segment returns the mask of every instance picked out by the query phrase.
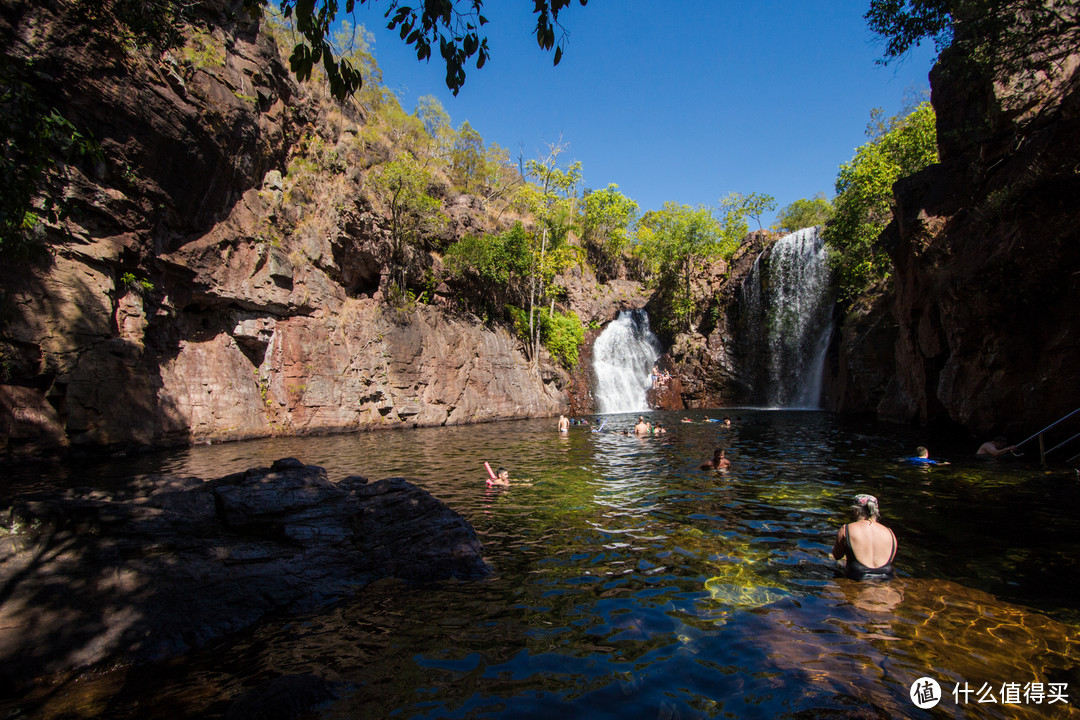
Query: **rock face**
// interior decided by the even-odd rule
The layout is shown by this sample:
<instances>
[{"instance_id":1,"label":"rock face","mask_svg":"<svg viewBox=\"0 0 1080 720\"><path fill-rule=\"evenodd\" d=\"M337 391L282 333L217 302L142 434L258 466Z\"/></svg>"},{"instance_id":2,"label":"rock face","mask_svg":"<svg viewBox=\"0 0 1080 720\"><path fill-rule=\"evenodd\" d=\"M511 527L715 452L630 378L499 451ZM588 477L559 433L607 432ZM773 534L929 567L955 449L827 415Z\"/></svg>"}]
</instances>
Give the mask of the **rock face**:
<instances>
[{"instance_id":1,"label":"rock face","mask_svg":"<svg viewBox=\"0 0 1080 720\"><path fill-rule=\"evenodd\" d=\"M328 103L317 90L299 87L282 65L273 41L230 0L198 4L206 24L188 28L182 45L163 52L129 47L101 32L88 32L66 3L9 4L0 9L0 38L15 56L37 59L42 98L100 141L104 162L68 167L72 212L63 230L52 233L49 265L0 267L4 312L0 322L0 455L32 454L56 448L180 444L260 436L468 422L550 415L566 410L566 374L542 359L539 368L528 364L511 335L445 308L407 303L394 309L381 302L391 272L388 218L365 184L365 172L392 152L383 138L366 126L362 111ZM449 233L491 230L477 198L445 197ZM438 252L415 251L405 271L419 285L432 271Z\"/></svg>"},{"instance_id":2,"label":"rock face","mask_svg":"<svg viewBox=\"0 0 1080 720\"><path fill-rule=\"evenodd\" d=\"M746 327L742 306L741 289L758 256L781 236L765 231L756 231L748 237L728 263L719 262L710 267L699 280L704 295L713 298L700 321L699 332L680 334L671 339L669 348L661 360L663 366L670 369L675 381L655 398L660 408L671 409L716 407L747 402L750 396L752 368L743 353L748 341L756 341L756 329Z\"/></svg>"},{"instance_id":3,"label":"rock face","mask_svg":"<svg viewBox=\"0 0 1080 720\"><path fill-rule=\"evenodd\" d=\"M10 683L45 673L89 666L105 660L144 661L168 658L253 624L273 612L296 612L344 598L372 580L391 576L418 582L482 576L488 572L475 531L461 516L409 481L397 477L370 483L358 476L331 483L322 468L283 458L269 468L254 469L207 482L195 478L149 477L117 492L74 490L60 495L25 497L0 513L0 584L5 594L0 611L0 662Z\"/></svg>"},{"instance_id":4,"label":"rock face","mask_svg":"<svg viewBox=\"0 0 1080 720\"><path fill-rule=\"evenodd\" d=\"M1009 75L996 77L965 64L957 53L945 52L931 75L941 163L896 184L897 213L884 238L895 263L895 312L898 325L895 378L878 409L884 419L958 425L976 433L1006 432L1015 437L1035 431L1080 406L1080 328L1075 317L1080 301L1080 71L1075 32L1076 6L1061 6L1074 17L1073 38L1050 37L1051 48L1029 47L1031 58L1045 51L1054 62L1033 76Z\"/></svg>"}]
</instances>

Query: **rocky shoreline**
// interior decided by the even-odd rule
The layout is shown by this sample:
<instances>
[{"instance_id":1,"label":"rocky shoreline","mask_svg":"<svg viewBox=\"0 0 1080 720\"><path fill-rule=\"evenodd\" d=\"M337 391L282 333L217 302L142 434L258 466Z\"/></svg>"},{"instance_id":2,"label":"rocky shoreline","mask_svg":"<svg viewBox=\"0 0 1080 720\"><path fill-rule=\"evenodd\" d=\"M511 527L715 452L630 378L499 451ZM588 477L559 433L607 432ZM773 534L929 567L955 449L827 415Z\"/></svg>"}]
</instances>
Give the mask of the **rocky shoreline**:
<instances>
[{"instance_id":1,"label":"rocky shoreline","mask_svg":"<svg viewBox=\"0 0 1080 720\"><path fill-rule=\"evenodd\" d=\"M418 582L481 578L490 572L473 527L457 513L406 478L390 478L371 483L358 475L331 482L322 468L285 457L268 468L256 468L208 481L190 477L144 476L112 492L84 488L22 497L0 511L0 667L4 667L2 692L6 694L41 675L89 668L106 663L141 663L166 660L253 625L276 613L297 613L345 598L370 582L389 577Z\"/></svg>"}]
</instances>

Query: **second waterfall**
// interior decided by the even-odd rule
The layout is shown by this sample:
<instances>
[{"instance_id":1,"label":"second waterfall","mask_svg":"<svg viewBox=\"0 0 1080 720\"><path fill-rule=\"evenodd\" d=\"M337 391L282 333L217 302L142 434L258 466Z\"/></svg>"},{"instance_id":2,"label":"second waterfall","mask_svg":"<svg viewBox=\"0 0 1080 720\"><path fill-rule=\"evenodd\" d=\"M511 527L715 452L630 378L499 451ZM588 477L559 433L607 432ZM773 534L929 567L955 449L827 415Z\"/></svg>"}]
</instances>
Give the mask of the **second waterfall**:
<instances>
[{"instance_id":1,"label":"second waterfall","mask_svg":"<svg viewBox=\"0 0 1080 720\"><path fill-rule=\"evenodd\" d=\"M830 293L830 273L827 260L827 249L817 228L807 228L785 236L758 257L742 288L742 296L747 365L743 372L750 376L754 403L773 407L820 408L824 362L833 327L832 316L834 303Z\"/></svg>"}]
</instances>

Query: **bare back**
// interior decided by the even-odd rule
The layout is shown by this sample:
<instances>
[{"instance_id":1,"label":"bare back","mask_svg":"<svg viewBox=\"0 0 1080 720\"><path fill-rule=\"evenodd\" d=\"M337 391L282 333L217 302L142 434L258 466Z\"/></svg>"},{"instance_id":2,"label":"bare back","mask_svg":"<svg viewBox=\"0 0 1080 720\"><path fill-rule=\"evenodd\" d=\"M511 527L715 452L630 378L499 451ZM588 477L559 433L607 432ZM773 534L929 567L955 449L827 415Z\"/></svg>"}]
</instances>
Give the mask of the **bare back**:
<instances>
[{"instance_id":1,"label":"bare back","mask_svg":"<svg viewBox=\"0 0 1080 720\"><path fill-rule=\"evenodd\" d=\"M886 565L893 559L896 549L896 542L895 537L891 530L877 522L856 521L845 526L848 543L856 559L865 566L872 568L877 568Z\"/></svg>"}]
</instances>

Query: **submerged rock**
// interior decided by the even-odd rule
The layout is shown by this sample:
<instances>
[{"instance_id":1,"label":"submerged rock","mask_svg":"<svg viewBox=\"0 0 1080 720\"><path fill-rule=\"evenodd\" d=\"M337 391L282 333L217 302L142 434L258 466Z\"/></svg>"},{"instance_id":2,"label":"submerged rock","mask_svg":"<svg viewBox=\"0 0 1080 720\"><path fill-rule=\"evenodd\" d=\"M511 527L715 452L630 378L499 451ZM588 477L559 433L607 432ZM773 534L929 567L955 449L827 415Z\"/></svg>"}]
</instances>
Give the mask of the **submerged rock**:
<instances>
[{"instance_id":1,"label":"submerged rock","mask_svg":"<svg viewBox=\"0 0 1080 720\"><path fill-rule=\"evenodd\" d=\"M171 657L258 622L272 612L298 612L343 598L367 583L386 576L421 582L480 577L488 572L475 531L460 515L410 481L398 477L371 483L356 475L334 484L322 468L285 458L273 464L205 482L195 478L149 476L115 492L85 489L22 498L0 512L0 664L10 682L17 683L44 673L81 668L105 661L153 661Z\"/></svg>"}]
</instances>

